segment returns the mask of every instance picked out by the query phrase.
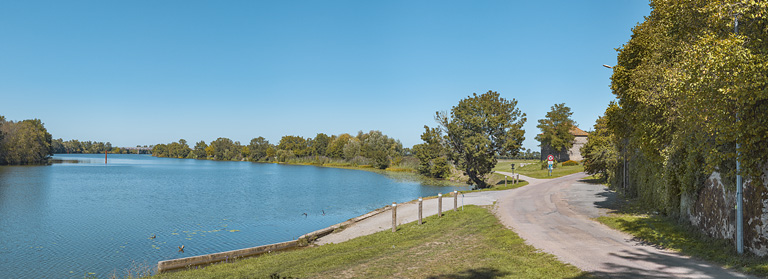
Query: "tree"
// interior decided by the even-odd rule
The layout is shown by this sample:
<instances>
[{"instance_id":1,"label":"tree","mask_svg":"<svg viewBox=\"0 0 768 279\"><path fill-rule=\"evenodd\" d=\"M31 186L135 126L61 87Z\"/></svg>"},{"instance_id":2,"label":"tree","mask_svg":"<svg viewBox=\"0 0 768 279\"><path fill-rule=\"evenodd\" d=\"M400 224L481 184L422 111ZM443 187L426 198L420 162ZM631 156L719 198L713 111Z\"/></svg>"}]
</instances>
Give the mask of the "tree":
<instances>
[{"instance_id":1,"label":"tree","mask_svg":"<svg viewBox=\"0 0 768 279\"><path fill-rule=\"evenodd\" d=\"M268 157L267 150L272 146L269 141L262 137L256 137L258 138L253 138L250 142L248 146L250 150L250 156L249 160L254 161L258 161Z\"/></svg>"},{"instance_id":2,"label":"tree","mask_svg":"<svg viewBox=\"0 0 768 279\"><path fill-rule=\"evenodd\" d=\"M587 142L580 151L584 158L583 162L586 173L592 175L598 174L601 180L606 181L614 176L613 171L618 165L618 150L615 142L616 138L609 129L607 123L608 119L604 116L600 116L596 121L594 127L594 131L591 132ZM616 106L612 102L611 106Z\"/></svg>"},{"instance_id":3,"label":"tree","mask_svg":"<svg viewBox=\"0 0 768 279\"><path fill-rule=\"evenodd\" d=\"M541 146L548 146L555 150L557 155L556 157L558 161L562 161L560 154L564 151L568 150L573 146L573 142L575 137L570 131L575 126L575 122L570 118L572 114L571 109L563 103L551 106L551 111L546 114L546 118L538 120L537 128L539 128L542 132L541 134L537 135L535 139L541 142Z\"/></svg>"},{"instance_id":4,"label":"tree","mask_svg":"<svg viewBox=\"0 0 768 279\"><path fill-rule=\"evenodd\" d=\"M349 134L345 133L340 135L337 137L333 138L327 149L326 153L328 157L335 158L344 158L344 148L347 144L353 137Z\"/></svg>"},{"instance_id":5,"label":"tree","mask_svg":"<svg viewBox=\"0 0 768 279\"><path fill-rule=\"evenodd\" d=\"M0 131L3 135L2 141L0 141L0 164L20 165L21 164L46 164L52 153L52 136L48 133L43 124L39 119L25 120L19 122L7 121L3 118L0 118Z\"/></svg>"},{"instance_id":6,"label":"tree","mask_svg":"<svg viewBox=\"0 0 768 279\"><path fill-rule=\"evenodd\" d=\"M380 131L371 131L368 133L360 136L359 138L362 138L360 148L360 155L373 160L373 166L380 169L386 169L390 164L390 159L399 154L398 150L402 149L401 144L393 139L385 135Z\"/></svg>"},{"instance_id":7,"label":"tree","mask_svg":"<svg viewBox=\"0 0 768 279\"><path fill-rule=\"evenodd\" d=\"M209 146L204 142L206 141L201 141L196 143L194 149L191 150L187 156L187 158L196 159L204 159L207 157L205 149Z\"/></svg>"},{"instance_id":8,"label":"tree","mask_svg":"<svg viewBox=\"0 0 768 279\"><path fill-rule=\"evenodd\" d=\"M280 150L291 151L291 153L297 157L303 157L309 155L309 144L307 140L300 136L294 136L286 135L288 136L283 136L278 144L277 149Z\"/></svg>"},{"instance_id":9,"label":"tree","mask_svg":"<svg viewBox=\"0 0 768 279\"><path fill-rule=\"evenodd\" d=\"M311 154L317 156L326 156L327 152L327 150L331 142L331 137L323 133L318 133L315 138L311 141Z\"/></svg>"},{"instance_id":10,"label":"tree","mask_svg":"<svg viewBox=\"0 0 768 279\"><path fill-rule=\"evenodd\" d=\"M441 131L437 128L431 128L425 125L425 132L420 136L424 143L415 145L413 148L413 153L419 159L419 163L418 171L423 175L438 178L444 178L450 175L450 167L447 163L445 145Z\"/></svg>"},{"instance_id":11,"label":"tree","mask_svg":"<svg viewBox=\"0 0 768 279\"><path fill-rule=\"evenodd\" d=\"M522 127L526 120L525 115L516 107L517 103L516 99L508 100L500 97L499 93L492 91L479 95L475 94L460 101L458 105L453 107L449 115L445 112L436 112L436 119L442 132L446 134L445 140L449 151L449 157L457 168L461 169L469 178L468 182L476 185L480 188L490 187L485 181L485 177L497 163L496 156L513 156L518 154L524 139L524 131Z\"/></svg>"}]
</instances>

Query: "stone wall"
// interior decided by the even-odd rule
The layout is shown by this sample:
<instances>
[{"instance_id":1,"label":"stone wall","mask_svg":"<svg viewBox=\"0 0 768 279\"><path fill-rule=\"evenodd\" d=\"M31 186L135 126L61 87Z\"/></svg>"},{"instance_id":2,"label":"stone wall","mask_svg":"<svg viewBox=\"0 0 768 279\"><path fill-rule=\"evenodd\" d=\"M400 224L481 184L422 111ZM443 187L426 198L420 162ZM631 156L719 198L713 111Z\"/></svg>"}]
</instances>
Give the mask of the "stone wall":
<instances>
[{"instance_id":1,"label":"stone wall","mask_svg":"<svg viewBox=\"0 0 768 279\"><path fill-rule=\"evenodd\" d=\"M569 160L579 161L583 160L583 156L581 155L580 150L587 142L587 136L576 136L574 139L573 146L569 150L565 151L556 151L547 145L542 145L541 150L541 160L544 161L549 154L553 154L558 162L563 162Z\"/></svg>"},{"instance_id":2,"label":"stone wall","mask_svg":"<svg viewBox=\"0 0 768 279\"><path fill-rule=\"evenodd\" d=\"M722 183L720 173L714 172L705 182L704 187L699 190L694 197L686 196L681 197L681 207L686 211L690 222L711 237L734 240L736 235L735 223L736 217L736 194L735 187L727 187ZM768 168L767 166L762 175L763 184L759 185L754 180L744 180L744 204L744 240L745 250L760 256L768 256Z\"/></svg>"}]
</instances>

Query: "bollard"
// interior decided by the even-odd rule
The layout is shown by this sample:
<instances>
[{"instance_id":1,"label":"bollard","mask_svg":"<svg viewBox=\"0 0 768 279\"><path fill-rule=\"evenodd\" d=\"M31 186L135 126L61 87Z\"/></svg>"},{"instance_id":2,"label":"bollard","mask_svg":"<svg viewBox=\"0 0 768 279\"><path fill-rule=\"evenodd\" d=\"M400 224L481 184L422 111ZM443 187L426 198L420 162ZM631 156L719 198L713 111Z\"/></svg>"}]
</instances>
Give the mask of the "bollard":
<instances>
[{"instance_id":1,"label":"bollard","mask_svg":"<svg viewBox=\"0 0 768 279\"><path fill-rule=\"evenodd\" d=\"M442 195L440 192L438 195L438 218L441 217L442 209Z\"/></svg>"},{"instance_id":2,"label":"bollard","mask_svg":"<svg viewBox=\"0 0 768 279\"><path fill-rule=\"evenodd\" d=\"M422 223L422 197L419 197L418 202L418 224L421 225Z\"/></svg>"},{"instance_id":3,"label":"bollard","mask_svg":"<svg viewBox=\"0 0 768 279\"><path fill-rule=\"evenodd\" d=\"M507 184L508 176L505 176L505 182L504 180L505 184L504 186L507 187Z\"/></svg>"},{"instance_id":4,"label":"bollard","mask_svg":"<svg viewBox=\"0 0 768 279\"><path fill-rule=\"evenodd\" d=\"M455 189L454 194L454 207L453 211L456 212L457 210L457 203L458 197L458 193Z\"/></svg>"},{"instance_id":5,"label":"bollard","mask_svg":"<svg viewBox=\"0 0 768 279\"><path fill-rule=\"evenodd\" d=\"M519 183L520 180L519 175L519 173L516 178L516 183Z\"/></svg>"},{"instance_id":6,"label":"bollard","mask_svg":"<svg viewBox=\"0 0 768 279\"><path fill-rule=\"evenodd\" d=\"M392 232L395 232L396 230L396 208L397 204L394 202L393 201L392 208Z\"/></svg>"}]
</instances>

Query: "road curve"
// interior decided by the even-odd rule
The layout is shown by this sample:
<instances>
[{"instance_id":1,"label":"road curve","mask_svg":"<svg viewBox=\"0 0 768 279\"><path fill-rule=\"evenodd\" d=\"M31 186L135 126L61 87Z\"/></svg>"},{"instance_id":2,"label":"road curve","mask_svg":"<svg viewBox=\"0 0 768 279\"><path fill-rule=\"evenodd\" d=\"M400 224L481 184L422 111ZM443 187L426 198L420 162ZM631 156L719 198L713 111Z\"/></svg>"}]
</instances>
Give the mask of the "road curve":
<instances>
[{"instance_id":1,"label":"road curve","mask_svg":"<svg viewBox=\"0 0 768 279\"><path fill-rule=\"evenodd\" d=\"M531 179L528 186L506 192L498 199L496 213L503 224L517 232L528 244L556 256L562 261L601 277L612 278L754 278L701 261L690 258L671 251L662 250L634 241L631 236L611 229L591 219L607 212L607 206L614 195L603 186L585 183L578 181L586 176L582 173L549 180Z\"/></svg>"}]
</instances>

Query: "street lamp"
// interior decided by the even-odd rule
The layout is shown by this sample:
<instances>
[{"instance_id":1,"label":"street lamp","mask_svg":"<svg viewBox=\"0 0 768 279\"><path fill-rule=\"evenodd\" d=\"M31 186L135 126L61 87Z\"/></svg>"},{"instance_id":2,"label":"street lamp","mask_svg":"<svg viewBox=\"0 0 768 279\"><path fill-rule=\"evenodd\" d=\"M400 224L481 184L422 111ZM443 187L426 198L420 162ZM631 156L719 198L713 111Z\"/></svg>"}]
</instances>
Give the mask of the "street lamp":
<instances>
[{"instance_id":1,"label":"street lamp","mask_svg":"<svg viewBox=\"0 0 768 279\"><path fill-rule=\"evenodd\" d=\"M743 236L743 191L742 178L740 174L740 164L739 160L741 155L739 149L740 147L737 136L736 145L736 151L737 155L736 160L736 175L737 199L736 226L736 242L737 250L738 254L743 254L744 249ZM738 37L738 13L733 13L734 21L734 32ZM737 126L739 121L740 121L737 108L736 112L736 116ZM737 104L738 107L738 101Z\"/></svg>"}]
</instances>

